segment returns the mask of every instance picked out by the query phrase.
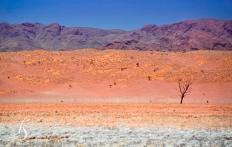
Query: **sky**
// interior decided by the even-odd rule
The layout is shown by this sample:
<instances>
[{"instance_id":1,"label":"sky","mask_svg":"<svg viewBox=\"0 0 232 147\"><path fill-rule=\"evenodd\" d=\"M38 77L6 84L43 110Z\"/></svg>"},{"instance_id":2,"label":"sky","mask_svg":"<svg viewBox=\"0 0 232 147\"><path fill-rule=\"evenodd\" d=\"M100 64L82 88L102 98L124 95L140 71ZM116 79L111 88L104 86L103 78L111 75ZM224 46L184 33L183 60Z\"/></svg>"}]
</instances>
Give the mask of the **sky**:
<instances>
[{"instance_id":1,"label":"sky","mask_svg":"<svg viewBox=\"0 0 232 147\"><path fill-rule=\"evenodd\" d=\"M53 23L57 23L63 26L70 27L88 27L106 29L114 29L135 30L149 24L163 25L178 22L185 20L190 20L204 18L213 18L227 20L232 19L232 0L0 0L0 22L7 22L11 24L15 24L27 22L35 23L36 22L46 25Z\"/></svg>"}]
</instances>

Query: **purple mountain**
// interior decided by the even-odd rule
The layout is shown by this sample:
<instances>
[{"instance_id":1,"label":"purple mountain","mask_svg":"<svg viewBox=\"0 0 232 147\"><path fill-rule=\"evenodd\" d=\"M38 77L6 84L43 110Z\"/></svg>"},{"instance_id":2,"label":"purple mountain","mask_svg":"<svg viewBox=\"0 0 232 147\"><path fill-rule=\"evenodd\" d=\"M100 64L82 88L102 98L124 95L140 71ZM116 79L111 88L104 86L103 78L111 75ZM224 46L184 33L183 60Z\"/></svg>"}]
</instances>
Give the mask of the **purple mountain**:
<instances>
[{"instance_id":1,"label":"purple mountain","mask_svg":"<svg viewBox=\"0 0 232 147\"><path fill-rule=\"evenodd\" d=\"M10 51L33 50L37 49L52 50L72 50L85 48L108 49L124 49L147 50L174 51L204 50L232 50L232 20L202 19L197 20L192 20L184 21L167 25L158 26L156 25L147 25L137 30L127 31L117 29L113 30L105 30L93 28L73 27L67 27L54 23L46 26L38 23L28 23L16 24L0 23L0 51Z\"/></svg>"}]
</instances>

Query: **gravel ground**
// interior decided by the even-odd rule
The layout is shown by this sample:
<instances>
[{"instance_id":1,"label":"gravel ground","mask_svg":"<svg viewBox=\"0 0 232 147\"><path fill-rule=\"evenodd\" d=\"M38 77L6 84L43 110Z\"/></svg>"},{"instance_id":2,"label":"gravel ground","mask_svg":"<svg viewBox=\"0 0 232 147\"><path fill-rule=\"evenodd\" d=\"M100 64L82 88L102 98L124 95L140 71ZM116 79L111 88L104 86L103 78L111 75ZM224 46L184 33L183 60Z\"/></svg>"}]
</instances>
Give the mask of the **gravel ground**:
<instances>
[{"instance_id":1,"label":"gravel ground","mask_svg":"<svg viewBox=\"0 0 232 147\"><path fill-rule=\"evenodd\" d=\"M11 146L25 146L58 147L70 147L74 146L76 147L80 146L93 147L109 147L113 146L120 147L158 147L158 146L162 147L166 146L175 147L223 147L232 147L232 131L229 129L225 129L221 128L216 130L202 129L182 129L166 128L156 127L150 128L145 126L138 128L131 128L125 125L118 125L114 128L110 127L79 127L72 124L68 124L64 125L56 123L53 124L49 123L40 124L32 123L26 123L24 127L27 134L26 138L24 140L25 134L22 128L18 134L20 124L14 124L0 123L0 146L4 147Z\"/></svg>"}]
</instances>

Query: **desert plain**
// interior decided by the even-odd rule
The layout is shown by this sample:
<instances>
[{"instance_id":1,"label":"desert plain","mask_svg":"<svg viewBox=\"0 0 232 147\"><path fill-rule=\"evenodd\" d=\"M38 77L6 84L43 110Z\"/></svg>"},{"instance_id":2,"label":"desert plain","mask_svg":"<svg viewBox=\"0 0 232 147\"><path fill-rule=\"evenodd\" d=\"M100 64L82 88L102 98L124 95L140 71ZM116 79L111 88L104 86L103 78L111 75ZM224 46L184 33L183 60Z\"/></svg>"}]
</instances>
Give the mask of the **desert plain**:
<instances>
[{"instance_id":1,"label":"desert plain","mask_svg":"<svg viewBox=\"0 0 232 147\"><path fill-rule=\"evenodd\" d=\"M0 52L0 130L2 146L232 146L232 85L232 51L214 51L202 50L187 52L169 52L125 50L106 50L85 49L73 51L55 51L51 52L42 50L15 52ZM180 104L180 93L178 83L182 81L191 81L191 92L184 97L183 104ZM30 121L25 122L26 138L23 130L18 134L21 121L25 119Z\"/></svg>"}]
</instances>

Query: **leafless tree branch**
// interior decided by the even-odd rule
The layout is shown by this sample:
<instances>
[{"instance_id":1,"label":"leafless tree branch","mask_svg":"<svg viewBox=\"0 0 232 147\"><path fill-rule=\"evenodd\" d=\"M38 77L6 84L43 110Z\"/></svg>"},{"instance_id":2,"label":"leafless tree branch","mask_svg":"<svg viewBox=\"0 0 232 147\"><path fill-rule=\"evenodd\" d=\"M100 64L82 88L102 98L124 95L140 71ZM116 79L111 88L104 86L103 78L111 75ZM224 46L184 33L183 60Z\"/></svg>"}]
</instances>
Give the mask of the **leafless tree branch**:
<instances>
[{"instance_id":1,"label":"leafless tree branch","mask_svg":"<svg viewBox=\"0 0 232 147\"><path fill-rule=\"evenodd\" d=\"M191 93L192 88L189 86L193 83L190 81L181 81L181 79L178 83L179 87L179 90L181 94L181 102L180 102L182 105L183 99L184 97L190 93Z\"/></svg>"}]
</instances>

